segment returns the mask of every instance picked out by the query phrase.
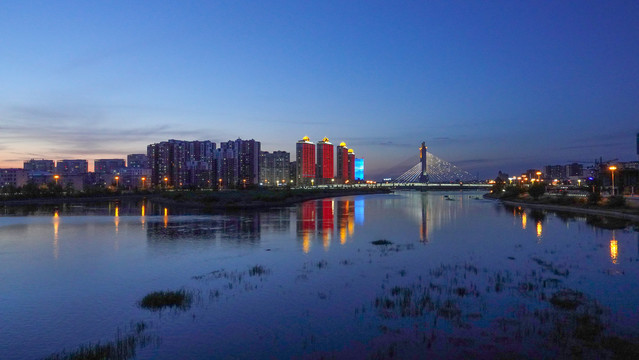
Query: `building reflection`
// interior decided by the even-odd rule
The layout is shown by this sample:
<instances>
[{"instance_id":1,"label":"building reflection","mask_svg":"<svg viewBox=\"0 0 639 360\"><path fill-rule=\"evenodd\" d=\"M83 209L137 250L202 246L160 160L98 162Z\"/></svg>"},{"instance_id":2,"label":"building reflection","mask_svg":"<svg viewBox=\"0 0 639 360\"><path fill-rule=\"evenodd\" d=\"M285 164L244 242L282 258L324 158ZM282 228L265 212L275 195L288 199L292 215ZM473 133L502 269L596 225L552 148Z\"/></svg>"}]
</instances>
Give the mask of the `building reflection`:
<instances>
[{"instance_id":1,"label":"building reflection","mask_svg":"<svg viewBox=\"0 0 639 360\"><path fill-rule=\"evenodd\" d=\"M325 250L329 249L333 238L338 238L341 246L354 236L356 223L363 223L365 209L363 200L347 200L323 199L322 200L308 201L301 204L297 207L297 236L302 242L302 251L308 254L314 241L321 241L322 245Z\"/></svg>"},{"instance_id":2,"label":"building reflection","mask_svg":"<svg viewBox=\"0 0 639 360\"><path fill-rule=\"evenodd\" d=\"M610 255L611 261L614 265L618 263L618 242L616 238L615 230L612 230L612 238L610 241Z\"/></svg>"},{"instance_id":3,"label":"building reflection","mask_svg":"<svg viewBox=\"0 0 639 360\"><path fill-rule=\"evenodd\" d=\"M54 234L53 241L53 253L54 259L58 260L59 254L59 226L60 222L59 211L55 210L52 221L53 225Z\"/></svg>"},{"instance_id":4,"label":"building reflection","mask_svg":"<svg viewBox=\"0 0 639 360\"><path fill-rule=\"evenodd\" d=\"M208 240L225 239L241 241L248 240L252 241L260 239L260 218L257 212L248 214L219 216L195 219L189 218L182 220L178 217L171 219L168 214L168 209L161 222L157 221L147 221L146 227L147 240L151 243L174 242L187 239Z\"/></svg>"}]
</instances>

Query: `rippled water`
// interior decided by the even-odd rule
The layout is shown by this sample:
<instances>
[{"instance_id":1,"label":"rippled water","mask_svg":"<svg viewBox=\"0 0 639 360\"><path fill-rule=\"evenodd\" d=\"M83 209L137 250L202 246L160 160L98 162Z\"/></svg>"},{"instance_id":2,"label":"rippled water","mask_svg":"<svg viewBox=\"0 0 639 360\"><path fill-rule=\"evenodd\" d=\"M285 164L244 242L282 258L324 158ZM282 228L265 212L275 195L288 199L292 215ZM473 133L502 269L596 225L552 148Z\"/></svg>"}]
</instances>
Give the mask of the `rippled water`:
<instances>
[{"instance_id":1,"label":"rippled water","mask_svg":"<svg viewBox=\"0 0 639 360\"><path fill-rule=\"evenodd\" d=\"M265 211L214 215L189 215L148 203L88 205L4 210L5 216L0 217L0 359L42 358L65 350L70 353L82 345L112 342L131 332L132 325L144 321L147 344L136 343L135 350L138 359L212 358L369 357L488 357L505 354L545 357L587 354L612 354L606 339L632 340L638 336L639 272L639 233L630 228L606 231L589 225L585 218L507 208L494 202L480 199L481 193L465 192L435 193L401 192L393 194L333 198ZM139 307L138 302L151 291L185 289L194 299L188 310L167 309L156 313ZM390 245L375 245L370 242L384 238Z\"/></svg>"}]
</instances>

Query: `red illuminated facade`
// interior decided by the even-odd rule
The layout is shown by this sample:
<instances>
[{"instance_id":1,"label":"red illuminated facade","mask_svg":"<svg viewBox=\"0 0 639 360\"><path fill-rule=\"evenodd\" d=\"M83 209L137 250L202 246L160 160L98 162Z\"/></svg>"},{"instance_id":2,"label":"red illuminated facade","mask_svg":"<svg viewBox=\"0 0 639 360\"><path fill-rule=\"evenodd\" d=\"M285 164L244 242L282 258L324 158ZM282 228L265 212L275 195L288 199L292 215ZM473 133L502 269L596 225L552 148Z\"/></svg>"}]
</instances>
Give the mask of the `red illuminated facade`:
<instances>
[{"instance_id":1,"label":"red illuminated facade","mask_svg":"<svg viewBox=\"0 0 639 360\"><path fill-rule=\"evenodd\" d=\"M333 144L329 142L329 139L325 137L323 140L317 143L317 172L316 176L318 184L331 184L334 174L334 148Z\"/></svg>"},{"instance_id":2,"label":"red illuminated facade","mask_svg":"<svg viewBox=\"0 0 639 360\"><path fill-rule=\"evenodd\" d=\"M296 159L297 181L297 186L312 185L314 182L316 174L315 151L315 145L310 141L308 137L305 137L296 143Z\"/></svg>"}]
</instances>

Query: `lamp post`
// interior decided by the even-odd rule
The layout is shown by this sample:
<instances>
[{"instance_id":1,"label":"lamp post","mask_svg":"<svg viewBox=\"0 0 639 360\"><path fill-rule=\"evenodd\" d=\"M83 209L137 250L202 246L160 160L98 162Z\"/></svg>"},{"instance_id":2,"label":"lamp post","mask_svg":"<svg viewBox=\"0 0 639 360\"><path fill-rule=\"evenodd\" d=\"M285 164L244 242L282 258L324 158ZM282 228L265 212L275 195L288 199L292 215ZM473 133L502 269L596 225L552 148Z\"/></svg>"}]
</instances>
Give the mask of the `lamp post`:
<instances>
[{"instance_id":1,"label":"lamp post","mask_svg":"<svg viewBox=\"0 0 639 360\"><path fill-rule=\"evenodd\" d=\"M618 168L614 165L613 165L609 167L610 172L611 170L612 184L612 194L614 197L615 193L615 189L614 176L614 171Z\"/></svg>"},{"instance_id":2,"label":"lamp post","mask_svg":"<svg viewBox=\"0 0 639 360\"><path fill-rule=\"evenodd\" d=\"M164 177L164 179L163 179L165 184L165 188L168 188L168 179L169 181L168 177Z\"/></svg>"},{"instance_id":3,"label":"lamp post","mask_svg":"<svg viewBox=\"0 0 639 360\"><path fill-rule=\"evenodd\" d=\"M119 188L119 176L115 176L114 178L116 182L116 189Z\"/></svg>"},{"instance_id":4,"label":"lamp post","mask_svg":"<svg viewBox=\"0 0 639 360\"><path fill-rule=\"evenodd\" d=\"M146 188L145 187L145 185L146 177L141 177L142 185L142 189Z\"/></svg>"},{"instance_id":5,"label":"lamp post","mask_svg":"<svg viewBox=\"0 0 639 360\"><path fill-rule=\"evenodd\" d=\"M540 177L542 173L541 171L537 171L536 174L538 178L537 179L540 183Z\"/></svg>"},{"instance_id":6,"label":"lamp post","mask_svg":"<svg viewBox=\"0 0 639 360\"><path fill-rule=\"evenodd\" d=\"M55 184L56 186L58 185L58 181L60 177L60 176L56 174L56 175L53 176L54 180L55 180Z\"/></svg>"},{"instance_id":7,"label":"lamp post","mask_svg":"<svg viewBox=\"0 0 639 360\"><path fill-rule=\"evenodd\" d=\"M219 185L218 190L221 190L222 188L222 178L219 178Z\"/></svg>"}]
</instances>

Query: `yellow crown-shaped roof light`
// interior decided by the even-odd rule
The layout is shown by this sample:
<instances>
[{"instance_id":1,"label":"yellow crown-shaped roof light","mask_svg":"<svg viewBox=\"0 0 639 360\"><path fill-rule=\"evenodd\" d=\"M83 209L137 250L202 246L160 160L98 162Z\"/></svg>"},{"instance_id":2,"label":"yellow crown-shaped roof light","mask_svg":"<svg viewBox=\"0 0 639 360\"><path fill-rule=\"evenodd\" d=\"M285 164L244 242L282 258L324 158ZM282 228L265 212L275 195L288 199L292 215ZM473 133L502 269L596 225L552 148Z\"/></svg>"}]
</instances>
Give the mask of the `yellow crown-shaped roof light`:
<instances>
[{"instance_id":1,"label":"yellow crown-shaped roof light","mask_svg":"<svg viewBox=\"0 0 639 360\"><path fill-rule=\"evenodd\" d=\"M345 142L341 142L339 146L344 147L346 147L346 143Z\"/></svg>"},{"instance_id":2,"label":"yellow crown-shaped roof light","mask_svg":"<svg viewBox=\"0 0 639 360\"><path fill-rule=\"evenodd\" d=\"M310 141L310 138L307 136L305 136L301 139L304 141Z\"/></svg>"},{"instance_id":3,"label":"yellow crown-shaped roof light","mask_svg":"<svg viewBox=\"0 0 639 360\"><path fill-rule=\"evenodd\" d=\"M354 154L354 150L352 149L348 149L348 153L350 154Z\"/></svg>"}]
</instances>

